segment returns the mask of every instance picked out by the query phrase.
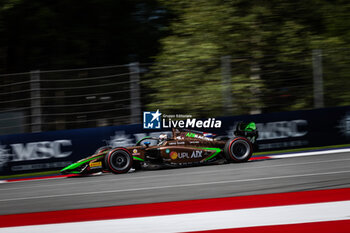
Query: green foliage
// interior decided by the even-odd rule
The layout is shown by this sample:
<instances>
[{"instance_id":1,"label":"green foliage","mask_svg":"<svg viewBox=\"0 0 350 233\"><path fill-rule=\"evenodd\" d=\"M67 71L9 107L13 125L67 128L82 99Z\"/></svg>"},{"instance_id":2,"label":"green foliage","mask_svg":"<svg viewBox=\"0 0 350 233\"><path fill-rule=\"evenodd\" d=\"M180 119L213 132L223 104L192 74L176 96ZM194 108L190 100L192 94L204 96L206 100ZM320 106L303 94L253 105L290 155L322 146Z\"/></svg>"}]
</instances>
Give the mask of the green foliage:
<instances>
[{"instance_id":1,"label":"green foliage","mask_svg":"<svg viewBox=\"0 0 350 233\"><path fill-rule=\"evenodd\" d=\"M169 28L172 34L161 40L161 52L157 55L155 64L152 68L152 73L143 84L152 89L151 100L148 106L149 110L159 108L174 112L184 112L199 116L220 115L224 107L223 103L220 62L220 56L230 55L234 58L239 58L232 60L232 92L233 100L231 112L235 114L249 113L253 108L261 108L265 111L283 111L309 108L313 107L312 64L311 51L316 48L333 49L340 45L346 45L345 41L349 40L349 8L350 4L345 1L328 2L319 0L305 1L298 0L294 1L281 0L267 1L245 1L241 0L233 1L216 0L210 1L202 0L194 1L160 0L175 16ZM326 82L326 88L332 86L332 90L336 90L338 81L334 82L336 78L332 75ZM345 83L349 72L344 70L336 79L341 83ZM252 67L256 67L259 71L260 77L252 79ZM336 92L326 90L327 96L334 96ZM343 99L349 97L345 96L333 99Z\"/></svg>"},{"instance_id":2,"label":"green foliage","mask_svg":"<svg viewBox=\"0 0 350 233\"><path fill-rule=\"evenodd\" d=\"M0 0L0 73L27 71L37 69L53 69L114 64L124 64L132 61L155 62L151 69L151 73L144 78L143 85L147 108L153 110L158 108L170 113L187 113L197 116L212 116L223 115L226 107L234 115L249 113L256 108L265 112L304 109L313 107L312 74L312 49L323 49L324 65L325 98L327 106L344 105L350 104L349 62L350 18L350 2L343 0L328 1L320 0L275 0L269 1L247 0L198 0L194 1L180 0L88 0L83 2L40 0ZM222 79L221 57L231 55L231 85L232 106L223 106L224 101Z\"/></svg>"},{"instance_id":3,"label":"green foliage","mask_svg":"<svg viewBox=\"0 0 350 233\"><path fill-rule=\"evenodd\" d=\"M178 14L171 25L172 35L161 40L162 48L162 52L156 57L156 64L153 68L154 76L151 81L145 83L155 91L152 95L153 100L149 108L160 108L165 111L175 113L190 113L196 116L214 116L223 111L222 100L222 94L220 62L220 56L227 55L227 50L234 41L243 40L244 35L240 33L231 33L234 29L235 24L235 19L231 17L235 9L228 6L227 3L219 1L180 1L176 4L172 1L167 1L167 4ZM238 72L236 78L238 82L242 79L249 80L247 76L243 77L241 72ZM245 20L236 18L238 24L243 24ZM226 38L228 34L230 38Z\"/></svg>"}]
</instances>

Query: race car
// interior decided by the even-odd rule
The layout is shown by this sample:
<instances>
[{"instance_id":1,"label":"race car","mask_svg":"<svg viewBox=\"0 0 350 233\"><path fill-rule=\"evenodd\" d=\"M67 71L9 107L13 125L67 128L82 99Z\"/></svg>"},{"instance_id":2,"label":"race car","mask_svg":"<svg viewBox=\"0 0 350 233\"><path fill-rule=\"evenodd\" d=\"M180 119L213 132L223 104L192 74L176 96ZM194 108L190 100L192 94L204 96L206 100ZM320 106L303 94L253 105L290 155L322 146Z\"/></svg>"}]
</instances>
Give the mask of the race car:
<instances>
[{"instance_id":1,"label":"race car","mask_svg":"<svg viewBox=\"0 0 350 233\"><path fill-rule=\"evenodd\" d=\"M256 140L258 136L258 131L254 122L246 123L241 122L237 126L233 138L224 137L198 131L185 129L172 128L172 135L161 134L158 138L152 137L145 137L138 141L135 146L127 147L120 147L112 148L108 146L98 148L93 155L70 165L61 170L61 174L79 174L84 175L102 172L111 172L116 174L127 173L131 168L138 170L151 164L169 166L174 167L179 166L214 163L215 161L222 160L226 162L246 162L251 158Z\"/></svg>"}]
</instances>

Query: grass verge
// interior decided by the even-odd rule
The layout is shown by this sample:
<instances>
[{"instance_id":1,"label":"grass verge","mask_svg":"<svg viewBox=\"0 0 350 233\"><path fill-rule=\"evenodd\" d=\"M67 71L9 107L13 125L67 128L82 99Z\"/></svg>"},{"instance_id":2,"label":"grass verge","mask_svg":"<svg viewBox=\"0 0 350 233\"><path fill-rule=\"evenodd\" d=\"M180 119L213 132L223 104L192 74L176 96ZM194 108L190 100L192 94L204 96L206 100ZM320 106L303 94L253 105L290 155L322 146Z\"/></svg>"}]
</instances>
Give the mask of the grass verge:
<instances>
[{"instance_id":1,"label":"grass verge","mask_svg":"<svg viewBox=\"0 0 350 233\"><path fill-rule=\"evenodd\" d=\"M50 171L40 172L30 173L20 174L12 175L0 176L0 179L5 179L18 178L29 177L40 176L49 175L58 174L59 172L59 170L55 170L57 171Z\"/></svg>"}]
</instances>

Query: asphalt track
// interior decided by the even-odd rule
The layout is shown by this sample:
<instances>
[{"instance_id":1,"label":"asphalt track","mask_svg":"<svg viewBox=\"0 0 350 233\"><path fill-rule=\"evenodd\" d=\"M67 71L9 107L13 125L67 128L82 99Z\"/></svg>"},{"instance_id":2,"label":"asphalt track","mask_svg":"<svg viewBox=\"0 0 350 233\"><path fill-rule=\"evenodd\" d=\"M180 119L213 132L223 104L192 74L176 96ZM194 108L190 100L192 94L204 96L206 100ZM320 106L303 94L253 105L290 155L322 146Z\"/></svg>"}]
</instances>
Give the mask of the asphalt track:
<instances>
[{"instance_id":1,"label":"asphalt track","mask_svg":"<svg viewBox=\"0 0 350 233\"><path fill-rule=\"evenodd\" d=\"M104 174L99 176L83 177L4 183L0 183L0 215L46 211L111 206L199 199L287 192L342 188L350 187L350 153L338 153L280 159L259 160L241 164L230 164L170 169L142 171L120 175Z\"/></svg>"}]
</instances>

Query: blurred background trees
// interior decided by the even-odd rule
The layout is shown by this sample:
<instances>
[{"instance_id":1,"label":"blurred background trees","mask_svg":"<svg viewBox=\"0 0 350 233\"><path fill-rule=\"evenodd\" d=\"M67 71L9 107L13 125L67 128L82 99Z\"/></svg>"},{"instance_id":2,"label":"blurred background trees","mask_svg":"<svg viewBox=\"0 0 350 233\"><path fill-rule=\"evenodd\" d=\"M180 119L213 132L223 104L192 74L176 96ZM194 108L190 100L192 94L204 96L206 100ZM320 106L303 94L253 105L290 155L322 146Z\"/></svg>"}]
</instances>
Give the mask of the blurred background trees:
<instances>
[{"instance_id":1,"label":"blurred background trees","mask_svg":"<svg viewBox=\"0 0 350 233\"><path fill-rule=\"evenodd\" d=\"M349 97L336 91L342 88L338 85L344 84L343 89L350 90L349 73L345 67L349 62L348 44L349 24L349 3L345 1L323 1L319 0L305 1L287 1L283 0L265 1L232 1L214 0L184 1L162 1L175 15L170 24L170 35L161 39L161 51L156 58L156 62L153 68L155 80L151 81L149 86L154 88L154 101L150 103L150 107L160 106L174 112L195 110L200 115L216 115L222 108L222 91L220 69L220 57L227 55L232 56L232 91L233 111L235 115L252 112L251 110L257 108L265 112L304 109L313 107L312 62L312 49L323 49L326 56L324 70L325 74L325 99L328 106L349 104Z\"/></svg>"},{"instance_id":2,"label":"blurred background trees","mask_svg":"<svg viewBox=\"0 0 350 233\"><path fill-rule=\"evenodd\" d=\"M0 71L3 73L27 71L37 69L51 69L72 68L118 64L123 64L133 61L148 62L158 51L159 44L158 40L164 35L163 30L165 22L165 11L160 7L156 0L116 0L87 0L83 2L75 2L64 0L57 1L51 0L36 0L32 1L20 0L1 0L0 9L0 44L2 61Z\"/></svg>"},{"instance_id":3,"label":"blurred background trees","mask_svg":"<svg viewBox=\"0 0 350 233\"><path fill-rule=\"evenodd\" d=\"M202 117L296 110L313 108L313 81L312 50L322 49L325 106L350 105L350 99L350 46L350 2L343 0L328 1L324 0L297 1L277 0L269 1L247 0L198 0L194 1L178 0L89 0L82 2L43 0L0 0L0 73L25 72L38 69L43 70L60 69L125 64L137 61L141 63L142 73L141 92L143 109L153 110L158 109L168 113L184 113ZM230 103L225 102L229 95Z\"/></svg>"}]
</instances>

